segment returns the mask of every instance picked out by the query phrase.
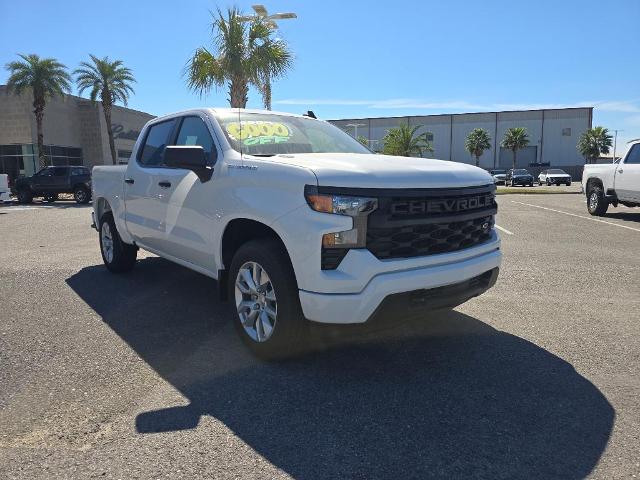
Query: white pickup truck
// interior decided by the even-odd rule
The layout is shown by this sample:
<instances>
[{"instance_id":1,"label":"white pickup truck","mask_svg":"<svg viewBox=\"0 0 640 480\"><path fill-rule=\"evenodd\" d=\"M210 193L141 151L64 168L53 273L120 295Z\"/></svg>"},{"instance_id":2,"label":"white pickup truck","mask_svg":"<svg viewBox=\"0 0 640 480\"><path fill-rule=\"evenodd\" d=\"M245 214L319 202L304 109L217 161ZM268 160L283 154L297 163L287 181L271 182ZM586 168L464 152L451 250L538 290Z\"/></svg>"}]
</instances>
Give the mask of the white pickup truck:
<instances>
[{"instance_id":1,"label":"white pickup truck","mask_svg":"<svg viewBox=\"0 0 640 480\"><path fill-rule=\"evenodd\" d=\"M494 179L482 169L469 165L438 160L375 155L333 124L307 117L263 111L228 109L195 109L153 119L142 130L127 166L102 166L93 168L93 213L105 265L114 273L132 269L139 247L217 280L221 297L235 301L235 325L244 342L259 356L274 357L288 354L304 337L309 321L334 324L378 322L391 316L400 321L408 311L452 308L494 286L501 260L500 240L493 226L496 209Z\"/></svg>"},{"instance_id":2,"label":"white pickup truck","mask_svg":"<svg viewBox=\"0 0 640 480\"><path fill-rule=\"evenodd\" d=\"M585 165L582 180L582 188L587 197L587 204L588 210L591 215L601 216L605 214L610 204L616 207L620 204L631 207L640 206L640 141L635 141L630 146L625 156L619 162L610 164L593 164Z\"/></svg>"}]
</instances>

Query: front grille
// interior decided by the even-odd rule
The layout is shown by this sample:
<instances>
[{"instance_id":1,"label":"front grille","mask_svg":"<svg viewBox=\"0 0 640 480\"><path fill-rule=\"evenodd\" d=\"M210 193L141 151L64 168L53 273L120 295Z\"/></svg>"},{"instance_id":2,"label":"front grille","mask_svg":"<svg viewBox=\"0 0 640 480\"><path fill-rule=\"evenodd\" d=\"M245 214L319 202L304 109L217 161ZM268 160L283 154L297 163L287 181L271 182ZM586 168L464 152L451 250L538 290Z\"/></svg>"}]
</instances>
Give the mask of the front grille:
<instances>
[{"instance_id":1,"label":"front grille","mask_svg":"<svg viewBox=\"0 0 640 480\"><path fill-rule=\"evenodd\" d=\"M379 208L369 216L367 230L367 248L379 259L389 259L406 258L452 252L475 246L489 240L497 207L495 203L495 185L466 189L396 191L391 195L379 199Z\"/></svg>"}]
</instances>

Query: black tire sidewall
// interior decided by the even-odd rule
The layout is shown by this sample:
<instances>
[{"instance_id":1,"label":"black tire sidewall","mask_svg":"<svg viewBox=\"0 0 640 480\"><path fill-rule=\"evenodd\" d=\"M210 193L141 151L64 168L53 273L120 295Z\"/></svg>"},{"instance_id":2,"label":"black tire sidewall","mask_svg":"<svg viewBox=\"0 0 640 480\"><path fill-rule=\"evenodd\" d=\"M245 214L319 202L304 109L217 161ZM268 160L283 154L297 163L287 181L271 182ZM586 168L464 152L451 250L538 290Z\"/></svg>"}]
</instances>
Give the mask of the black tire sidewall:
<instances>
[{"instance_id":1,"label":"black tire sidewall","mask_svg":"<svg viewBox=\"0 0 640 480\"><path fill-rule=\"evenodd\" d=\"M106 212L101 218L98 231L99 235L99 243L101 255L106 268L115 273L120 273L128 271L132 269L135 263L137 253L135 246L126 244L122 241L116 227L112 212ZM109 226L111 235L113 242L113 260L110 262L105 258L102 243L102 228L106 222Z\"/></svg>"},{"instance_id":2,"label":"black tire sidewall","mask_svg":"<svg viewBox=\"0 0 640 480\"><path fill-rule=\"evenodd\" d=\"M29 203L33 200L33 196L31 192L29 190L25 189L20 189L22 190L19 190L17 195L18 197L18 202L21 203Z\"/></svg>"},{"instance_id":3,"label":"black tire sidewall","mask_svg":"<svg viewBox=\"0 0 640 480\"><path fill-rule=\"evenodd\" d=\"M229 297L234 325L243 342L253 353L262 358L270 360L288 357L301 352L306 334L307 326L304 320L300 304L298 287L288 254L280 242L270 239L248 241L239 248L232 260L228 279ZM269 276L276 295L277 305L277 317L273 332L270 338L264 342L256 342L245 332L236 310L235 297L235 286L236 278L241 267L248 262L256 262L264 268Z\"/></svg>"}]
</instances>

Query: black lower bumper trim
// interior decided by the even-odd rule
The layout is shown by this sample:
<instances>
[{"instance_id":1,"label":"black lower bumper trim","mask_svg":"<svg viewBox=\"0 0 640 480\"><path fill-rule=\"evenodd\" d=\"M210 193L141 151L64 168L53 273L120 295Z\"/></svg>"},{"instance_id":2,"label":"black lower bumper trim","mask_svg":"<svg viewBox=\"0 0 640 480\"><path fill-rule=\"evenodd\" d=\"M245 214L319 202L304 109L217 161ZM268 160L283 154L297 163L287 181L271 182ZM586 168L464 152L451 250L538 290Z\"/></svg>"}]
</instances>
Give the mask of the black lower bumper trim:
<instances>
[{"instance_id":1,"label":"black lower bumper trim","mask_svg":"<svg viewBox=\"0 0 640 480\"><path fill-rule=\"evenodd\" d=\"M392 321L397 321L399 315L408 314L409 317L418 316L430 311L454 308L472 298L478 296L495 285L499 271L497 267L480 275L459 283L430 289L422 289L390 295L385 298L366 323L371 324L386 323Z\"/></svg>"}]
</instances>

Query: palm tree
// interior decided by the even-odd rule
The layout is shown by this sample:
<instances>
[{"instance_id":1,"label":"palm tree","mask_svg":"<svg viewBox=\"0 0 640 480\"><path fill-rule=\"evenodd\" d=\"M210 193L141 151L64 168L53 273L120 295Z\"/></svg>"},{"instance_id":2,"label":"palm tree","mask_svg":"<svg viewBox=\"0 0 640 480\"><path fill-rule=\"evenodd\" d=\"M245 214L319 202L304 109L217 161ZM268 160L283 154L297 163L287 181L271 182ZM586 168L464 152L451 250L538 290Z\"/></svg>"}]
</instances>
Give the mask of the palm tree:
<instances>
[{"instance_id":1,"label":"palm tree","mask_svg":"<svg viewBox=\"0 0 640 480\"><path fill-rule=\"evenodd\" d=\"M265 108L271 109L271 80L285 74L292 64L292 54L284 41L273 37L274 28L258 18L249 24L243 23L238 8L230 8L225 18L220 8L214 16L212 27L214 35L213 44L216 50L214 54L204 47L198 48L188 63L186 69L188 87L201 95L208 93L213 87L222 87L227 83L230 106L234 108L246 108L249 85L253 85L259 89L262 94Z\"/></svg>"},{"instance_id":2,"label":"palm tree","mask_svg":"<svg viewBox=\"0 0 640 480\"><path fill-rule=\"evenodd\" d=\"M62 96L70 91L70 84L71 78L67 72L67 67L53 58L41 58L35 54L24 55L18 54L22 61L14 61L5 65L10 74L7 84L7 92L12 91L19 95L28 90L32 92L34 112L36 118L38 155L40 166L45 167L48 163L44 151L43 121L45 108L47 99L56 96Z\"/></svg>"},{"instance_id":3,"label":"palm tree","mask_svg":"<svg viewBox=\"0 0 640 480\"><path fill-rule=\"evenodd\" d=\"M526 128L522 127L514 127L506 130L504 137L501 143L501 146L511 150L513 154L513 169L516 169L516 163L517 151L525 147L529 144L529 140Z\"/></svg>"},{"instance_id":4,"label":"palm tree","mask_svg":"<svg viewBox=\"0 0 640 480\"><path fill-rule=\"evenodd\" d=\"M360 134L357 138L357 141L364 146L368 148L369 148L369 141L365 136L361 135Z\"/></svg>"},{"instance_id":5,"label":"palm tree","mask_svg":"<svg viewBox=\"0 0 640 480\"><path fill-rule=\"evenodd\" d=\"M135 92L131 86L135 81L130 69L124 66L121 60L112 61L107 57L100 59L93 55L90 55L92 63L86 62L81 62L80 67L74 71L80 96L85 90L90 89L90 98L93 103L100 97L106 122L112 161L114 165L118 162L114 141L111 120L112 106L119 101L127 106L129 95Z\"/></svg>"},{"instance_id":6,"label":"palm tree","mask_svg":"<svg viewBox=\"0 0 640 480\"><path fill-rule=\"evenodd\" d=\"M475 157L476 161L475 165L479 168L479 159L485 151L491 149L491 138L487 130L480 128L476 128L469 133L465 141L465 148L471 155Z\"/></svg>"},{"instance_id":7,"label":"palm tree","mask_svg":"<svg viewBox=\"0 0 640 480\"><path fill-rule=\"evenodd\" d=\"M609 149L612 145L612 136L608 133L608 129L601 126L597 126L588 130L587 130L581 135L577 144L577 149L585 158L586 163L592 163L603 154L609 154Z\"/></svg>"},{"instance_id":8,"label":"palm tree","mask_svg":"<svg viewBox=\"0 0 640 480\"><path fill-rule=\"evenodd\" d=\"M416 134L417 130L423 127L419 125L412 128L407 125L402 125L398 127L389 129L383 140L383 154L387 155L406 156L421 156L425 151L432 152L433 148L428 140L428 132Z\"/></svg>"}]
</instances>

